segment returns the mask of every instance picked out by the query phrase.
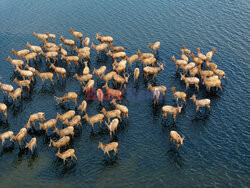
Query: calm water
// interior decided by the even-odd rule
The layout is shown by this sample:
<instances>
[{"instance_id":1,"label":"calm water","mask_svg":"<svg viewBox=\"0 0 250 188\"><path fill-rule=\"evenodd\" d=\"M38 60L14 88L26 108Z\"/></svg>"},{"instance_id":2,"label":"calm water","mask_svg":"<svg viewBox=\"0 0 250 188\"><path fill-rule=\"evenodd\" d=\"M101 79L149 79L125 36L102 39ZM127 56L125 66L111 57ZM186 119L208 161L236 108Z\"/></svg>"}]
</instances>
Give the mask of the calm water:
<instances>
[{"instance_id":1,"label":"calm water","mask_svg":"<svg viewBox=\"0 0 250 188\"><path fill-rule=\"evenodd\" d=\"M115 45L123 45L128 56L134 54L139 49L150 52L146 45L158 40L162 43L158 57L166 62L165 70L158 75L155 84L162 84L168 87L165 101L161 101L159 105L154 108L151 100L143 100L143 92L147 86L147 82L140 76L138 86L134 85L131 80L128 85L128 92L122 103L128 106L130 119L122 123L118 131L118 135L114 140L119 142L119 152L117 157L109 160L103 156L103 152L97 149L99 140L105 143L111 142L107 129L100 129L97 125L95 133L91 133L90 126L83 120L83 127L76 130L76 135L71 143L70 148L75 148L78 161L68 161L65 166L55 155L57 149L48 147L49 136L54 136L51 130L47 138L38 131L29 133L28 139L36 135L38 141L37 153L33 155L25 150L19 151L17 144L12 147L9 141L4 148L0 147L0 187L38 187L50 186L57 187L207 187L250 187L250 152L249 109L250 37L250 3L246 0L233 1L227 0L218 1L212 0L206 3L202 1L163 1L157 0L153 1L65 1L27 1L1 0L0 5L0 73L2 82L12 84L17 87L12 81L15 76L11 65L5 60L13 47L17 50L23 49L27 41L33 44L40 44L37 38L32 37L33 32L44 33L48 32L57 34L57 39L61 34L67 38L73 38L67 30L71 27L89 37L96 43L95 32L113 36ZM176 73L174 64L170 60L172 55L179 57L180 47L184 44L193 51L199 46L204 54L215 46L217 50L212 58L227 75L227 80L222 81L223 92L206 93L203 87L197 96L201 98L206 97L211 99L211 114L206 113L203 109L200 113L195 113L195 107L189 99L182 114L178 115L175 125L171 117L166 121L161 121L161 107L166 104L175 105L170 87L174 86L179 90L185 90L185 86L180 80L180 76ZM85 98L78 82L71 76L76 72L81 73L83 67L76 70L73 65L65 83L57 82L52 87L48 81L44 87L38 77L30 95L25 90L22 102L15 105L5 99L1 93L0 101L7 104L9 120L7 124L2 114L0 116L0 133L11 129L16 134L27 122L30 114L40 111L45 112L47 119L55 118L57 112L61 113L74 108L72 102L67 105L55 106L54 96L60 96L69 91L75 91L80 94L79 103ZM184 144L177 153L175 146L170 145L168 137L170 130L176 130L185 136ZM110 71L112 60L103 54L98 59L96 54L92 49L91 54L92 58L91 71L96 66L107 65ZM90 115L96 114L100 109L97 101L89 101L87 110ZM36 68L42 72L48 70L44 60ZM192 88L187 92L189 97L196 91ZM106 108L113 109L106 100L104 104ZM95 87L103 85L102 80ZM131 98L132 93L138 98Z\"/></svg>"}]
</instances>

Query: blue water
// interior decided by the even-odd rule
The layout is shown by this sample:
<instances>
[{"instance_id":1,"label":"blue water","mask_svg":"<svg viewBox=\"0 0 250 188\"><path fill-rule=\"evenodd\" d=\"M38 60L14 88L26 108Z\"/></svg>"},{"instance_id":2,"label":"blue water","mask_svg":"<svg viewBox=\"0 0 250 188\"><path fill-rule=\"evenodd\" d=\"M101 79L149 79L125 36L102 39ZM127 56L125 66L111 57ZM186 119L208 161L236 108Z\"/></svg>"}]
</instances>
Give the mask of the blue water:
<instances>
[{"instance_id":1,"label":"blue water","mask_svg":"<svg viewBox=\"0 0 250 188\"><path fill-rule=\"evenodd\" d=\"M160 40L161 44L158 58L166 62L165 70L158 74L155 84L164 85L168 88L165 101L161 100L159 105L153 107L153 101L140 97L146 89L148 82L140 75L138 86L132 83L132 78L128 85L128 92L122 103L128 107L130 119L122 123L118 130L118 135L114 140L119 142L119 149L117 158L109 159L103 156L103 152L97 149L99 140L109 144L110 138L107 129L101 129L97 127L93 134L89 125L83 120L83 127L76 130L76 134L69 147L75 149L78 161L68 161L65 166L55 155L57 149L48 147L48 140L53 134L49 130L49 138L37 131L29 132L28 139L36 135L38 142L37 153L33 155L25 150L19 151L17 143L12 147L8 141L4 148L0 147L0 187L42 187L46 186L53 187L204 187L250 187L250 130L249 114L250 38L250 2L245 0L234 1L226 0L217 1L213 0L209 1L162 1L158 0L152 1L84 1L77 0L73 1L1 0L0 5L0 68L1 82L7 83L17 87L12 81L15 76L11 65L5 60L13 47L17 50L23 49L26 43L41 45L36 37L32 37L32 32L43 33L49 32L57 35L57 44L61 43L58 39L61 34L67 38L74 38L68 31L70 27L83 33L84 37L89 36L94 43L99 43L95 38L95 33L113 36L115 45L124 46L127 54L132 55L138 50L149 52L146 44ZM202 86L197 98L211 98L211 112L209 113L203 109L199 113L195 113L195 106L189 99L186 106L181 114L177 116L177 121L173 124L173 118L169 116L167 121L161 121L161 106L166 105L175 105L170 87L175 86L177 90L185 91L185 84L180 81L180 76L175 70L175 66L170 59L172 55L180 58L180 49L183 44L193 52L199 46L204 54L213 48L217 49L212 60L226 73L227 79L222 81L223 91L207 93ZM68 73L66 83L56 81L53 87L48 81L44 86L38 77L30 95L24 91L22 102L15 105L1 94L0 101L5 103L8 107L9 120L6 124L4 116L0 114L0 133L11 129L16 134L27 122L30 114L40 111L45 112L47 119L55 118L57 112L61 113L74 108L72 101L67 105L55 106L54 96L60 96L69 91L75 91L81 95L78 100L79 104L84 98L80 85L72 76L75 72L82 73L83 66L77 69L73 66ZM102 65L107 65L110 72L112 60L103 54L98 58L95 51L91 50L92 61L90 64L91 70ZM177 152L175 146L169 143L168 135L171 130L176 130L185 136L184 143ZM97 101L89 101L87 112L91 115L97 114L100 109ZM36 68L42 72L50 71L43 60ZM195 91L192 86L187 92L189 98ZM103 105L108 109L113 109L106 100ZM95 88L100 87L104 84L101 80ZM131 92L138 96L132 99Z\"/></svg>"}]
</instances>

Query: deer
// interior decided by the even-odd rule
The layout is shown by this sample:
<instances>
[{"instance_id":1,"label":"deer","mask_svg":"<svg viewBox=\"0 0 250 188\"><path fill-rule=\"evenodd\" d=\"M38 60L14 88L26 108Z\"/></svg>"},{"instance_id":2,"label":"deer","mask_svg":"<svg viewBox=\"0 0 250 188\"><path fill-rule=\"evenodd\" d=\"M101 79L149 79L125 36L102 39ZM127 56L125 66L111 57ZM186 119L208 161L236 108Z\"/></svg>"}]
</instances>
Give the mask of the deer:
<instances>
[{"instance_id":1,"label":"deer","mask_svg":"<svg viewBox=\"0 0 250 188\"><path fill-rule=\"evenodd\" d=\"M60 36L59 40L61 40L65 45L67 50L67 46L70 46L72 50L75 44L74 40L66 39L62 36Z\"/></svg>"},{"instance_id":2,"label":"deer","mask_svg":"<svg viewBox=\"0 0 250 188\"><path fill-rule=\"evenodd\" d=\"M217 64L213 63L210 62L209 59L207 59L206 64L206 66L207 68L212 70L217 69Z\"/></svg>"},{"instance_id":3,"label":"deer","mask_svg":"<svg viewBox=\"0 0 250 188\"><path fill-rule=\"evenodd\" d=\"M40 53L42 50L43 49L39 46L32 45L27 42L25 46L26 47L31 48L29 49L33 52Z\"/></svg>"},{"instance_id":4,"label":"deer","mask_svg":"<svg viewBox=\"0 0 250 188\"><path fill-rule=\"evenodd\" d=\"M113 43L110 43L110 47L113 53L114 52L115 53L120 52L124 52L124 47L120 46L115 46L114 48Z\"/></svg>"},{"instance_id":5,"label":"deer","mask_svg":"<svg viewBox=\"0 0 250 188\"><path fill-rule=\"evenodd\" d=\"M14 104L14 100L17 100L18 96L21 100L22 88L18 88L13 92L9 93L9 96L7 97L11 97L13 101Z\"/></svg>"},{"instance_id":6,"label":"deer","mask_svg":"<svg viewBox=\"0 0 250 188\"><path fill-rule=\"evenodd\" d=\"M81 84L82 82L82 85L85 85L85 82L91 80L93 78L92 74L84 75L80 76L76 73L73 77L77 79Z\"/></svg>"},{"instance_id":7,"label":"deer","mask_svg":"<svg viewBox=\"0 0 250 188\"><path fill-rule=\"evenodd\" d=\"M57 141L56 142L51 139L50 140L49 148L50 147L52 146L57 148L59 152L60 150L60 148L66 146L68 146L70 141L70 137L68 136L64 136Z\"/></svg>"},{"instance_id":8,"label":"deer","mask_svg":"<svg viewBox=\"0 0 250 188\"><path fill-rule=\"evenodd\" d=\"M117 72L117 74L119 74L123 71L125 74L127 61L124 59L119 62L119 63L115 60L113 64L112 64L113 66L113 70Z\"/></svg>"},{"instance_id":9,"label":"deer","mask_svg":"<svg viewBox=\"0 0 250 188\"><path fill-rule=\"evenodd\" d=\"M110 51L109 52L108 50L107 55L110 56L113 60L121 58L124 59L126 57L126 53L125 52L121 52L113 53Z\"/></svg>"},{"instance_id":10,"label":"deer","mask_svg":"<svg viewBox=\"0 0 250 188\"><path fill-rule=\"evenodd\" d=\"M39 53L40 56L44 56L46 60L50 63L51 63L50 59L53 59L53 62L56 62L57 60L58 52L52 51L53 52L48 52L44 53L43 51Z\"/></svg>"},{"instance_id":11,"label":"deer","mask_svg":"<svg viewBox=\"0 0 250 188\"><path fill-rule=\"evenodd\" d=\"M196 49L198 58L203 59L201 60L206 61L207 58L206 55L205 55L200 52L200 48L198 48Z\"/></svg>"},{"instance_id":12,"label":"deer","mask_svg":"<svg viewBox=\"0 0 250 188\"><path fill-rule=\"evenodd\" d=\"M26 128L22 128L17 135L10 138L10 141L14 141L13 140L18 142L19 146L19 149L21 149L21 141L26 138L27 138L27 129Z\"/></svg>"},{"instance_id":13,"label":"deer","mask_svg":"<svg viewBox=\"0 0 250 188\"><path fill-rule=\"evenodd\" d=\"M73 117L71 121L67 121L69 120L67 119L62 123L68 126L72 126L72 127L80 125L82 126L81 120L81 116L79 115L77 115Z\"/></svg>"},{"instance_id":14,"label":"deer","mask_svg":"<svg viewBox=\"0 0 250 188\"><path fill-rule=\"evenodd\" d=\"M158 41L156 42L152 45L153 44L149 43L148 46L151 50L154 54L156 50L158 54L160 46L160 42Z\"/></svg>"},{"instance_id":15,"label":"deer","mask_svg":"<svg viewBox=\"0 0 250 188\"><path fill-rule=\"evenodd\" d=\"M115 154L116 155L118 151L118 146L119 146L118 142L112 142L108 144L104 145L103 144L102 142L99 142L98 149L100 149L101 148L104 152L104 156L106 152L109 158L110 156L109 155L109 151L110 151L114 150Z\"/></svg>"},{"instance_id":16,"label":"deer","mask_svg":"<svg viewBox=\"0 0 250 188\"><path fill-rule=\"evenodd\" d=\"M62 44L59 44L59 49L58 53L62 55L67 56L68 54L68 52L64 49L62 48Z\"/></svg>"},{"instance_id":17,"label":"deer","mask_svg":"<svg viewBox=\"0 0 250 188\"><path fill-rule=\"evenodd\" d=\"M191 62L185 65L180 65L180 67L183 71L185 75L186 74L189 73L187 72L194 68L196 64L193 62Z\"/></svg>"},{"instance_id":18,"label":"deer","mask_svg":"<svg viewBox=\"0 0 250 188\"><path fill-rule=\"evenodd\" d=\"M199 107L203 107L206 106L209 110L210 112L210 101L211 103L210 99L204 99L198 100L196 99L196 95L195 94L189 99L193 100L193 101L196 106L196 113L199 109Z\"/></svg>"},{"instance_id":19,"label":"deer","mask_svg":"<svg viewBox=\"0 0 250 188\"><path fill-rule=\"evenodd\" d=\"M67 56L61 55L61 59L66 61L68 68L72 61L73 62L74 62L78 68L79 63L78 63L79 61L79 57L77 56Z\"/></svg>"},{"instance_id":20,"label":"deer","mask_svg":"<svg viewBox=\"0 0 250 188\"><path fill-rule=\"evenodd\" d=\"M7 107L4 103L0 103L0 111L2 111L5 116L5 117L7 121Z\"/></svg>"},{"instance_id":21,"label":"deer","mask_svg":"<svg viewBox=\"0 0 250 188\"><path fill-rule=\"evenodd\" d=\"M86 46L82 48L77 48L79 47L75 46L74 49L77 53L83 53L90 52L90 47Z\"/></svg>"},{"instance_id":22,"label":"deer","mask_svg":"<svg viewBox=\"0 0 250 188\"><path fill-rule=\"evenodd\" d=\"M216 49L214 48L206 54L206 57L210 62L213 55L215 51L216 53Z\"/></svg>"},{"instance_id":23,"label":"deer","mask_svg":"<svg viewBox=\"0 0 250 188\"><path fill-rule=\"evenodd\" d=\"M52 39L55 43L56 35L54 34L52 34L48 32L46 32L46 36L47 35L49 39Z\"/></svg>"},{"instance_id":24,"label":"deer","mask_svg":"<svg viewBox=\"0 0 250 188\"><path fill-rule=\"evenodd\" d=\"M158 63L159 67L151 67L147 66L143 68L144 76L147 80L148 78L146 77L150 74L153 74L153 79L156 79L157 74L161 71L164 70L163 64L159 64Z\"/></svg>"},{"instance_id":25,"label":"deer","mask_svg":"<svg viewBox=\"0 0 250 188\"><path fill-rule=\"evenodd\" d=\"M162 109L162 119L164 116L167 120L167 115L168 113L173 115L174 122L176 122L176 117L180 112L181 114L182 106L181 107L177 106L179 107L175 107L167 105L165 106L163 106Z\"/></svg>"},{"instance_id":26,"label":"deer","mask_svg":"<svg viewBox=\"0 0 250 188\"><path fill-rule=\"evenodd\" d=\"M5 141L5 140L10 138L11 139L14 135L13 131L8 131L0 134L0 138L2 141L2 147L4 145Z\"/></svg>"},{"instance_id":27,"label":"deer","mask_svg":"<svg viewBox=\"0 0 250 188\"><path fill-rule=\"evenodd\" d=\"M29 123L32 123L34 129L35 123L35 121L39 120L43 123L45 120L46 122L45 113L43 112L37 112L39 113L35 113L31 115L30 116L28 122L26 125L26 128L31 128L31 124Z\"/></svg>"},{"instance_id":28,"label":"deer","mask_svg":"<svg viewBox=\"0 0 250 188\"><path fill-rule=\"evenodd\" d=\"M154 54L150 53L143 53L139 50L138 49L137 53L140 57L142 59L150 58L154 58Z\"/></svg>"},{"instance_id":29,"label":"deer","mask_svg":"<svg viewBox=\"0 0 250 188\"><path fill-rule=\"evenodd\" d=\"M70 119L75 116L75 111L74 110L70 110L65 113L61 115L58 113L57 114L56 119L60 119L62 122L66 120L66 119Z\"/></svg>"},{"instance_id":30,"label":"deer","mask_svg":"<svg viewBox=\"0 0 250 188\"><path fill-rule=\"evenodd\" d=\"M74 127L72 126L68 126L70 127L67 127L63 129L59 130L56 126L55 129L52 131L61 137L69 135L73 135L71 136L74 137Z\"/></svg>"},{"instance_id":31,"label":"deer","mask_svg":"<svg viewBox=\"0 0 250 188\"><path fill-rule=\"evenodd\" d=\"M199 57L195 57L193 53L190 54L190 55L192 59L193 62L199 65L202 65L204 61L200 58Z\"/></svg>"},{"instance_id":32,"label":"deer","mask_svg":"<svg viewBox=\"0 0 250 188\"><path fill-rule=\"evenodd\" d=\"M24 81L26 76L30 81L33 81L34 80L33 75L34 75L31 71L27 70L23 70L18 67L16 67L16 71L18 71L21 75L23 78Z\"/></svg>"},{"instance_id":33,"label":"deer","mask_svg":"<svg viewBox=\"0 0 250 188\"><path fill-rule=\"evenodd\" d=\"M33 74L35 78L35 73L36 69L35 68L30 66L27 64L26 63L25 68L26 68L33 73Z\"/></svg>"},{"instance_id":34,"label":"deer","mask_svg":"<svg viewBox=\"0 0 250 188\"><path fill-rule=\"evenodd\" d=\"M165 95L167 88L164 86L154 86L154 87L150 84L148 84L148 89L153 92L154 103L155 104L153 105L158 104L159 96L160 98L160 93L164 94L163 95L163 99L165 96Z\"/></svg>"},{"instance_id":35,"label":"deer","mask_svg":"<svg viewBox=\"0 0 250 188\"><path fill-rule=\"evenodd\" d=\"M209 76L209 77L214 75L214 72L210 70L202 70L200 64L198 67L199 73L201 77L201 79L204 79L204 77Z\"/></svg>"},{"instance_id":36,"label":"deer","mask_svg":"<svg viewBox=\"0 0 250 188\"><path fill-rule=\"evenodd\" d=\"M79 104L78 110L81 110L81 113L84 113L82 112L86 113L87 103L84 99L80 105Z\"/></svg>"},{"instance_id":37,"label":"deer","mask_svg":"<svg viewBox=\"0 0 250 188\"><path fill-rule=\"evenodd\" d=\"M100 36L97 32L96 34L96 39L100 41L102 43L107 42L111 44L112 42L113 44L113 38L110 36Z\"/></svg>"},{"instance_id":38,"label":"deer","mask_svg":"<svg viewBox=\"0 0 250 188\"><path fill-rule=\"evenodd\" d=\"M83 75L85 75L89 74L90 70L88 66L88 62L86 60L84 63L85 66L83 70Z\"/></svg>"},{"instance_id":39,"label":"deer","mask_svg":"<svg viewBox=\"0 0 250 188\"><path fill-rule=\"evenodd\" d=\"M175 87L172 87L172 90L174 98L177 100L177 104L178 103L178 99L181 98L185 103L186 105L186 96L187 96L185 92L176 91Z\"/></svg>"},{"instance_id":40,"label":"deer","mask_svg":"<svg viewBox=\"0 0 250 188\"><path fill-rule=\"evenodd\" d=\"M113 97L111 98L116 97L117 97L117 98L120 102L122 99L122 91L114 89L111 89L109 88L107 83L103 86L101 87L107 90L106 91L106 92L108 96L108 98Z\"/></svg>"},{"instance_id":41,"label":"deer","mask_svg":"<svg viewBox=\"0 0 250 188\"><path fill-rule=\"evenodd\" d=\"M12 59L9 55L8 58L6 60L10 62L12 65L14 69L15 65L17 67L21 67L19 68L23 69L23 64L24 64L23 60L16 59Z\"/></svg>"},{"instance_id":42,"label":"deer","mask_svg":"<svg viewBox=\"0 0 250 188\"><path fill-rule=\"evenodd\" d=\"M99 79L103 76L101 75L105 75L106 70L106 66L102 66L98 69L95 69L94 67L93 74L95 74Z\"/></svg>"},{"instance_id":43,"label":"deer","mask_svg":"<svg viewBox=\"0 0 250 188\"><path fill-rule=\"evenodd\" d=\"M74 157L77 161L77 158L75 154L75 150L73 149L68 149L68 150L62 153L61 154L59 150L56 154L56 156L57 156L62 159L64 164L65 164L66 159L70 157L71 157L71 161L73 158Z\"/></svg>"},{"instance_id":44,"label":"deer","mask_svg":"<svg viewBox=\"0 0 250 188\"><path fill-rule=\"evenodd\" d=\"M63 95L65 96L62 97L55 97L57 96L54 97L57 102L57 104L67 102L70 100L73 100L75 104L76 107L77 105L77 100L78 94L74 92L69 92Z\"/></svg>"},{"instance_id":45,"label":"deer","mask_svg":"<svg viewBox=\"0 0 250 188\"><path fill-rule=\"evenodd\" d=\"M98 89L97 92L97 98L99 102L99 103L103 104L103 100L104 96L103 91L100 89Z\"/></svg>"},{"instance_id":46,"label":"deer","mask_svg":"<svg viewBox=\"0 0 250 188\"><path fill-rule=\"evenodd\" d=\"M52 127L54 127L55 129L58 120L56 119L51 119L46 122L44 123L39 123L40 129L41 130L42 129L46 131L46 136L49 128L50 129Z\"/></svg>"},{"instance_id":47,"label":"deer","mask_svg":"<svg viewBox=\"0 0 250 188\"><path fill-rule=\"evenodd\" d=\"M182 48L187 55L188 55L192 52L188 49L187 49L183 44Z\"/></svg>"},{"instance_id":48,"label":"deer","mask_svg":"<svg viewBox=\"0 0 250 188\"><path fill-rule=\"evenodd\" d=\"M139 68L135 68L134 73L134 82L138 80L140 73L140 72Z\"/></svg>"},{"instance_id":49,"label":"deer","mask_svg":"<svg viewBox=\"0 0 250 188\"><path fill-rule=\"evenodd\" d=\"M174 143L175 142L177 145L177 151L179 148L179 146L183 144L183 141L185 137L184 136L182 137L175 131L170 131L169 138L170 136L170 142L174 141L172 142Z\"/></svg>"},{"instance_id":50,"label":"deer","mask_svg":"<svg viewBox=\"0 0 250 188\"><path fill-rule=\"evenodd\" d=\"M148 84L148 89L152 91L155 91L153 90L158 89L163 95L163 97L165 97L167 88L166 87L162 85L163 86L153 86L150 84Z\"/></svg>"},{"instance_id":51,"label":"deer","mask_svg":"<svg viewBox=\"0 0 250 188\"><path fill-rule=\"evenodd\" d=\"M123 85L126 90L126 85L128 82L128 80L130 76L130 74L126 73L125 74L124 72L123 77L117 74L116 73L113 77L114 84L116 88L117 87L117 83L121 84L120 85L120 89L121 89Z\"/></svg>"},{"instance_id":52,"label":"deer","mask_svg":"<svg viewBox=\"0 0 250 188\"><path fill-rule=\"evenodd\" d=\"M140 57L139 59L142 63L144 67L150 65L152 65L154 67L157 60L155 60L157 59L153 57L147 58L142 58Z\"/></svg>"},{"instance_id":53,"label":"deer","mask_svg":"<svg viewBox=\"0 0 250 188\"><path fill-rule=\"evenodd\" d=\"M93 42L91 45L91 48L95 48L94 49L97 53L98 57L99 55L99 51L105 50L106 54L108 51L107 52L108 45L105 43L101 43L103 44L95 45Z\"/></svg>"},{"instance_id":54,"label":"deer","mask_svg":"<svg viewBox=\"0 0 250 188\"><path fill-rule=\"evenodd\" d=\"M183 66L188 64L189 63L185 60L181 59L176 59L175 56L172 56L171 60L175 63L176 67L176 71L177 71L179 66Z\"/></svg>"},{"instance_id":55,"label":"deer","mask_svg":"<svg viewBox=\"0 0 250 188\"><path fill-rule=\"evenodd\" d=\"M45 47L45 50L48 52L55 52L59 53L60 49L60 47L58 46L54 46L52 47Z\"/></svg>"},{"instance_id":56,"label":"deer","mask_svg":"<svg viewBox=\"0 0 250 188\"><path fill-rule=\"evenodd\" d=\"M131 67L133 62L134 62L138 63L139 59L139 56L136 54L133 55L129 57L127 55L126 58L124 59L126 59L129 66L130 67Z\"/></svg>"},{"instance_id":57,"label":"deer","mask_svg":"<svg viewBox=\"0 0 250 188\"><path fill-rule=\"evenodd\" d=\"M116 117L115 120L114 118L110 124L109 125L106 121L105 123L108 128L110 135L110 139L112 137L112 133L114 136L117 131L118 126L119 122L119 121Z\"/></svg>"},{"instance_id":58,"label":"deer","mask_svg":"<svg viewBox=\"0 0 250 188\"><path fill-rule=\"evenodd\" d=\"M204 78L204 84L206 85L206 89L210 92L210 88L212 87L216 87L216 92L218 89L219 87L222 92L221 81L222 80L217 79L219 78L215 79L214 78L209 80L208 80L206 76Z\"/></svg>"},{"instance_id":59,"label":"deer","mask_svg":"<svg viewBox=\"0 0 250 188\"><path fill-rule=\"evenodd\" d=\"M16 52L13 48L10 53L12 53L16 55L20 60L21 58L22 57L23 57L29 53L30 51L27 49L17 51Z\"/></svg>"},{"instance_id":60,"label":"deer","mask_svg":"<svg viewBox=\"0 0 250 188\"><path fill-rule=\"evenodd\" d=\"M89 46L90 40L89 36L88 38L87 36L82 43L82 45L86 46L85 47Z\"/></svg>"},{"instance_id":61,"label":"deer","mask_svg":"<svg viewBox=\"0 0 250 188\"><path fill-rule=\"evenodd\" d=\"M47 49L45 48L50 48L58 46L54 43L49 42L45 41L43 47L43 48Z\"/></svg>"},{"instance_id":62,"label":"deer","mask_svg":"<svg viewBox=\"0 0 250 188\"><path fill-rule=\"evenodd\" d=\"M32 36L35 36L36 37L43 42L46 42L48 38L49 37L45 34L36 33L34 32Z\"/></svg>"},{"instance_id":63,"label":"deer","mask_svg":"<svg viewBox=\"0 0 250 188\"><path fill-rule=\"evenodd\" d=\"M109 123L110 121L110 119L115 117L119 118L120 121L122 121L121 118L120 113L121 115L121 111L118 109L113 110L109 111L105 111L107 110L103 107L101 111L107 118Z\"/></svg>"},{"instance_id":64,"label":"deer","mask_svg":"<svg viewBox=\"0 0 250 188\"><path fill-rule=\"evenodd\" d=\"M18 78L16 78L12 81L14 82L18 85L19 85L20 88L23 89L23 87L27 87L29 92L30 92L30 82L31 84L30 80L22 80L20 81L16 79Z\"/></svg>"},{"instance_id":65,"label":"deer","mask_svg":"<svg viewBox=\"0 0 250 188\"><path fill-rule=\"evenodd\" d=\"M30 149L32 154L33 154L33 149L37 147L37 140L34 136L30 141L28 144L26 141L25 148L29 148Z\"/></svg>"},{"instance_id":66,"label":"deer","mask_svg":"<svg viewBox=\"0 0 250 188\"><path fill-rule=\"evenodd\" d=\"M91 51L86 51L84 52L79 52L78 55L80 61L82 64L83 59L85 58L90 61L91 61L90 52Z\"/></svg>"},{"instance_id":67,"label":"deer","mask_svg":"<svg viewBox=\"0 0 250 188\"><path fill-rule=\"evenodd\" d=\"M10 93L13 92L14 89L12 85L6 84L2 84L4 83L0 82L0 89L2 90L3 94L4 94L8 92Z\"/></svg>"},{"instance_id":68,"label":"deer","mask_svg":"<svg viewBox=\"0 0 250 188\"><path fill-rule=\"evenodd\" d=\"M117 74L115 71L112 71L110 72L105 75L104 74L100 77L106 82L106 85L110 79L111 80L113 77L113 76Z\"/></svg>"},{"instance_id":69,"label":"deer","mask_svg":"<svg viewBox=\"0 0 250 188\"><path fill-rule=\"evenodd\" d=\"M95 81L93 80L89 80L87 84L84 86L83 87L83 92L87 92L92 89L93 89Z\"/></svg>"},{"instance_id":70,"label":"deer","mask_svg":"<svg viewBox=\"0 0 250 188\"><path fill-rule=\"evenodd\" d=\"M219 69L213 69L213 72L217 75L218 75L221 80L223 76L224 79L226 79L226 76L224 71Z\"/></svg>"},{"instance_id":71,"label":"deer","mask_svg":"<svg viewBox=\"0 0 250 188\"><path fill-rule=\"evenodd\" d=\"M59 80L59 76L60 74L63 80L66 76L66 70L62 67L57 67L53 64L51 64L49 68L52 68L55 72L57 76L58 81Z\"/></svg>"},{"instance_id":72,"label":"deer","mask_svg":"<svg viewBox=\"0 0 250 188\"><path fill-rule=\"evenodd\" d=\"M184 49L181 49L181 59L186 61L187 63L189 60L189 59L185 54Z\"/></svg>"},{"instance_id":73,"label":"deer","mask_svg":"<svg viewBox=\"0 0 250 188\"><path fill-rule=\"evenodd\" d=\"M186 86L186 91L188 89L190 84L194 84L197 90L199 91L199 84L200 80L198 78L194 77L185 77L185 75L183 74L181 74L181 80L183 80L185 82Z\"/></svg>"},{"instance_id":74,"label":"deer","mask_svg":"<svg viewBox=\"0 0 250 188\"><path fill-rule=\"evenodd\" d=\"M197 65L196 67L189 69L189 73L191 77L196 77L194 76L199 75L199 70Z\"/></svg>"},{"instance_id":75,"label":"deer","mask_svg":"<svg viewBox=\"0 0 250 188\"><path fill-rule=\"evenodd\" d=\"M114 105L116 109L120 110L123 115L124 119L126 118L127 115L127 118L129 118L128 113L128 109L125 105L117 104L115 99L113 99L110 103Z\"/></svg>"},{"instance_id":76,"label":"deer","mask_svg":"<svg viewBox=\"0 0 250 188\"><path fill-rule=\"evenodd\" d=\"M28 53L28 54L24 56L25 61L26 59L27 64L29 64L29 60L34 59L35 62L37 62L37 53L33 52L32 53Z\"/></svg>"},{"instance_id":77,"label":"deer","mask_svg":"<svg viewBox=\"0 0 250 188\"><path fill-rule=\"evenodd\" d=\"M54 84L53 77L53 73L49 72L45 72L41 73L37 70L35 72L36 76L37 75L41 78L42 82L42 86L43 85L45 80L49 79L50 80L52 85Z\"/></svg>"},{"instance_id":78,"label":"deer","mask_svg":"<svg viewBox=\"0 0 250 188\"><path fill-rule=\"evenodd\" d=\"M74 40L77 38L79 38L80 41L82 41L83 34L80 32L75 31L71 28L70 27L69 32L71 32L74 38Z\"/></svg>"},{"instance_id":79,"label":"deer","mask_svg":"<svg viewBox=\"0 0 250 188\"><path fill-rule=\"evenodd\" d=\"M100 122L100 127L103 121L104 115L102 114L97 114L92 116L88 116L87 112L86 114L81 118L86 119L87 123L88 121L90 125L91 123L92 130L94 130L94 123Z\"/></svg>"}]
</instances>

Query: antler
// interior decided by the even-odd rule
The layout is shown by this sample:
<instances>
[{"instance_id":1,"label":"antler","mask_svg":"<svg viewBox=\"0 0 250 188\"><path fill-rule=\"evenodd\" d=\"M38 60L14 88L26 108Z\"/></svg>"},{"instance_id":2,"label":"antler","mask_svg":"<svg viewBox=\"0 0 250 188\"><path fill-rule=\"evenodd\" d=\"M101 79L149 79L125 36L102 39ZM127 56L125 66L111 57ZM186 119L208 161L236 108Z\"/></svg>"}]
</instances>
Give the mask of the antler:
<instances>
[{"instance_id":1,"label":"antler","mask_svg":"<svg viewBox=\"0 0 250 188\"><path fill-rule=\"evenodd\" d=\"M55 101L56 99L57 105L60 103L60 97L58 97L54 96Z\"/></svg>"}]
</instances>

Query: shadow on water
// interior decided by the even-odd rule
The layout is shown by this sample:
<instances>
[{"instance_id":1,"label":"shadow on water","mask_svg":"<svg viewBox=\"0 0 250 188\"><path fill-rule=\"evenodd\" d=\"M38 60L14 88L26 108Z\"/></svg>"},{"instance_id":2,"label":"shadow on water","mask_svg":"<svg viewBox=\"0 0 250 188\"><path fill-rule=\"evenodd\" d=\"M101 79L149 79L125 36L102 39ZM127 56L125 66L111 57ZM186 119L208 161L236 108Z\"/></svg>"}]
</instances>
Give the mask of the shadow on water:
<instances>
[{"instance_id":1,"label":"shadow on water","mask_svg":"<svg viewBox=\"0 0 250 188\"><path fill-rule=\"evenodd\" d=\"M69 158L65 160L65 164L64 165L63 160L57 157L56 157L55 161L53 163L54 168L53 168L58 174L58 176L62 177L66 174L69 174L72 170L76 170L75 165L76 167L77 161L78 160L73 159L72 161L71 158Z\"/></svg>"},{"instance_id":2,"label":"shadow on water","mask_svg":"<svg viewBox=\"0 0 250 188\"><path fill-rule=\"evenodd\" d=\"M118 161L117 163L118 158L118 154L114 155L113 153L109 155L111 156L109 157L105 154L103 161L106 168L107 167L115 167L119 165Z\"/></svg>"},{"instance_id":3,"label":"shadow on water","mask_svg":"<svg viewBox=\"0 0 250 188\"><path fill-rule=\"evenodd\" d=\"M39 157L38 152L37 154L37 150L36 148L33 152L33 155L30 151L31 156L29 160L28 161L28 167L32 168L34 164L38 161Z\"/></svg>"},{"instance_id":4,"label":"shadow on water","mask_svg":"<svg viewBox=\"0 0 250 188\"><path fill-rule=\"evenodd\" d=\"M2 156L7 153L11 153L15 148L14 146L14 142L12 142L11 145L7 146L5 146L9 143L5 143L5 144L2 148L2 150L0 156Z\"/></svg>"},{"instance_id":5,"label":"shadow on water","mask_svg":"<svg viewBox=\"0 0 250 188\"><path fill-rule=\"evenodd\" d=\"M210 114L209 110L206 108L207 109L201 110L201 109L195 113L195 116L192 120L192 122L196 122L201 121L205 122L205 121L209 120Z\"/></svg>"},{"instance_id":6,"label":"shadow on water","mask_svg":"<svg viewBox=\"0 0 250 188\"><path fill-rule=\"evenodd\" d=\"M177 151L176 146L177 145L170 144L172 145L171 147L167 152L167 156L170 160L171 162L175 164L179 167L181 167L179 168L183 167L184 163L183 165L183 159L179 152Z\"/></svg>"},{"instance_id":7,"label":"shadow on water","mask_svg":"<svg viewBox=\"0 0 250 188\"><path fill-rule=\"evenodd\" d=\"M9 125L8 121L3 114L2 119L1 116L1 112L0 114L0 123L1 129L9 129Z\"/></svg>"}]
</instances>

